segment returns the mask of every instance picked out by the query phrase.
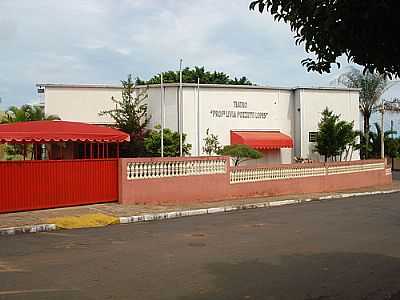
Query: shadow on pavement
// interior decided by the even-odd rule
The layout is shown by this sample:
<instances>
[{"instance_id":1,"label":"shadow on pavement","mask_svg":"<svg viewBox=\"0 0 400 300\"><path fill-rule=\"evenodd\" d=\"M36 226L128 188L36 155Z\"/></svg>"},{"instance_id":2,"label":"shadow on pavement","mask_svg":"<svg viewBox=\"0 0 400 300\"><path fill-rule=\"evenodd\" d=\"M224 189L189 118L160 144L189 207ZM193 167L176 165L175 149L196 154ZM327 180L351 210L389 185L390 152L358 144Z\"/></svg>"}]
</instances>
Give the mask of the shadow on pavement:
<instances>
[{"instance_id":1,"label":"shadow on pavement","mask_svg":"<svg viewBox=\"0 0 400 300\"><path fill-rule=\"evenodd\" d=\"M181 298L182 300L231 299L242 299L293 300L297 299L306 300L329 300L333 299L348 300L400 300L400 258L380 255L359 253L334 253L330 254L302 255L287 256L269 261L251 261L236 263L217 263L208 265L207 270L216 280L210 284L213 287Z\"/></svg>"}]
</instances>

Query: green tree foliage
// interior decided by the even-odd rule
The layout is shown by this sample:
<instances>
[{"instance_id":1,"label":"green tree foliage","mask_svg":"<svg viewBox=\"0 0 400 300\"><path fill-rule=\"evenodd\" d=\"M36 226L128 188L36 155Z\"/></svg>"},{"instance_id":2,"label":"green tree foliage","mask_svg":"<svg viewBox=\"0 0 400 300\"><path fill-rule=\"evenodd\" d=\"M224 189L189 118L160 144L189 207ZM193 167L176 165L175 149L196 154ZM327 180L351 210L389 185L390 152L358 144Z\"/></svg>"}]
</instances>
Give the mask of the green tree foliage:
<instances>
[{"instance_id":1,"label":"green tree foliage","mask_svg":"<svg viewBox=\"0 0 400 300\"><path fill-rule=\"evenodd\" d=\"M213 71L215 72L206 71L204 67L195 67L191 69L189 68L184 68L182 71L182 81L185 83L197 83L199 77L200 79L200 83L205 84L220 84L243 85L252 85L252 83L244 76L240 78L230 78L230 76L222 72ZM171 71L163 72L163 77L164 83L179 83L179 72L169 70ZM157 74L147 81L142 80L138 78L136 80L136 85L155 84L160 84L161 80L161 75Z\"/></svg>"},{"instance_id":2,"label":"green tree foliage","mask_svg":"<svg viewBox=\"0 0 400 300\"><path fill-rule=\"evenodd\" d=\"M59 120L60 118L55 115L46 115L44 111L43 107L35 105L23 105L20 107L12 106L8 108L8 110L1 116L0 123L4 124L5 123L25 122L28 121L51 120Z\"/></svg>"},{"instance_id":3,"label":"green tree foliage","mask_svg":"<svg viewBox=\"0 0 400 300\"><path fill-rule=\"evenodd\" d=\"M381 137L382 131L380 126L378 123L374 123L375 131L369 132L368 152L368 156L374 158L381 158ZM389 130L384 132L385 156L393 158L400 156L400 140L392 137L394 135L398 132ZM364 134L361 138L361 144L366 145ZM365 146L360 149L364 153L366 150Z\"/></svg>"},{"instance_id":4,"label":"green tree foliage","mask_svg":"<svg viewBox=\"0 0 400 300\"><path fill-rule=\"evenodd\" d=\"M363 116L363 130L365 137L369 137L370 125L370 118L373 112L377 110L377 106L380 105L380 99L382 95L390 86L389 82L384 76L377 73L372 73L368 71L362 73L358 70L354 68L349 72L343 74L339 77L338 82L350 88L357 88L361 89L360 93L359 104L360 111ZM369 149L369 139L365 138L362 140L366 143L364 148ZM362 152L367 156L362 156L364 159L368 158L368 152Z\"/></svg>"},{"instance_id":5,"label":"green tree foliage","mask_svg":"<svg viewBox=\"0 0 400 300\"><path fill-rule=\"evenodd\" d=\"M146 128L149 123L151 117L148 113L148 106L145 100L148 98L147 89L143 90L137 89L131 75L129 75L127 80L122 80L122 99L116 99L112 96L112 100L115 105L115 109L100 112L99 115L109 115L115 122L116 127L129 134L131 141L128 143L121 144L120 153L122 157L139 157L145 155L144 140L147 134Z\"/></svg>"},{"instance_id":6,"label":"green tree foliage","mask_svg":"<svg viewBox=\"0 0 400 300\"><path fill-rule=\"evenodd\" d=\"M27 104L20 107L14 106L9 107L5 113L0 117L0 123L3 124L11 123L32 121L49 120L59 120L60 118L56 115L46 115L44 111L43 107L35 105L27 105ZM19 159L23 158L24 146L16 144L14 145L7 145L2 148L3 156L0 152L0 159L5 157L9 160ZM35 151L34 150L33 145L26 145L25 150L27 157L31 157L33 160Z\"/></svg>"},{"instance_id":7,"label":"green tree foliage","mask_svg":"<svg viewBox=\"0 0 400 300\"><path fill-rule=\"evenodd\" d=\"M206 132L206 137L203 139L205 144L204 143L203 152L210 156L214 154L218 154L221 151L222 147L220 143L219 144L218 136L211 133L209 129L207 129Z\"/></svg>"},{"instance_id":8,"label":"green tree foliage","mask_svg":"<svg viewBox=\"0 0 400 300\"><path fill-rule=\"evenodd\" d=\"M345 156L344 158L347 159L350 152L354 146L358 134L353 130L354 124L353 122L348 122L340 120L340 116L335 114L327 108L322 113L322 117L318 127L317 141L315 147L315 151L324 156L325 162L331 159L337 160L338 155L340 160Z\"/></svg>"},{"instance_id":9,"label":"green tree foliage","mask_svg":"<svg viewBox=\"0 0 400 300\"><path fill-rule=\"evenodd\" d=\"M4 160L5 158L5 146L7 145L1 144L0 145L0 160ZM1 110L0 113L0 124L2 119L4 115L4 114ZM1 98L0 101L1 103Z\"/></svg>"},{"instance_id":10,"label":"green tree foliage","mask_svg":"<svg viewBox=\"0 0 400 300\"><path fill-rule=\"evenodd\" d=\"M0 144L0 160L4 160L5 156L5 146L4 144Z\"/></svg>"},{"instance_id":11,"label":"green tree foliage","mask_svg":"<svg viewBox=\"0 0 400 300\"><path fill-rule=\"evenodd\" d=\"M241 163L248 160L254 159L258 159L262 157L262 154L258 151L249 147L250 146L240 144L237 144L233 145L229 145L225 146L220 150L218 154L228 156L230 156L232 159L235 167L239 165Z\"/></svg>"},{"instance_id":12,"label":"green tree foliage","mask_svg":"<svg viewBox=\"0 0 400 300\"><path fill-rule=\"evenodd\" d=\"M176 157L180 156L180 134L165 127L163 131L164 151L164 157ZM144 145L148 156L157 157L161 156L161 128L158 124L153 131L152 129L148 136L144 140ZM185 142L186 138L186 134L183 134L183 147L182 145L184 155L189 155L191 148L191 144Z\"/></svg>"},{"instance_id":13,"label":"green tree foliage","mask_svg":"<svg viewBox=\"0 0 400 300\"><path fill-rule=\"evenodd\" d=\"M400 45L397 39L393 37L393 30L400 27L400 19L398 15L399 3L395 0L339 0L335 1L329 0L257 0L250 3L250 10L258 8L259 12L267 11L278 21L282 21L289 24L291 29L295 34L296 44L304 44L306 51L315 54L315 59L307 58L302 61L309 71L330 72L332 64L336 64L339 57L345 54L349 61L363 66L371 72L377 71L382 74L400 76Z\"/></svg>"}]
</instances>

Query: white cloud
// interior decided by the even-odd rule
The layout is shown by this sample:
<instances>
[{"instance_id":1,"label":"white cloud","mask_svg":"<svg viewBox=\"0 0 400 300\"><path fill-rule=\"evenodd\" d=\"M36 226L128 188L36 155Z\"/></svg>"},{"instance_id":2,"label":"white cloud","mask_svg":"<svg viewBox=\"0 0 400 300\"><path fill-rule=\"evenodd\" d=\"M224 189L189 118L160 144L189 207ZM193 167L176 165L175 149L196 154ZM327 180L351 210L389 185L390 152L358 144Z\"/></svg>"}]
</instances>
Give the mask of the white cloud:
<instances>
[{"instance_id":1,"label":"white cloud","mask_svg":"<svg viewBox=\"0 0 400 300\"><path fill-rule=\"evenodd\" d=\"M235 76L246 76L257 83L281 85L326 84L330 77L307 72L300 64L300 60L306 56L303 49L294 45L292 34L287 25L274 22L270 16L247 10L250 0L204 0L200 1L166 0L73 0L65 1L43 0L1 0L0 5L0 96L4 99L5 105L22 103L36 96L35 83L39 82L104 83L116 83L132 72L145 79L162 70L177 68L178 58L183 57L185 66L204 65L207 69L224 71Z\"/></svg>"}]
</instances>

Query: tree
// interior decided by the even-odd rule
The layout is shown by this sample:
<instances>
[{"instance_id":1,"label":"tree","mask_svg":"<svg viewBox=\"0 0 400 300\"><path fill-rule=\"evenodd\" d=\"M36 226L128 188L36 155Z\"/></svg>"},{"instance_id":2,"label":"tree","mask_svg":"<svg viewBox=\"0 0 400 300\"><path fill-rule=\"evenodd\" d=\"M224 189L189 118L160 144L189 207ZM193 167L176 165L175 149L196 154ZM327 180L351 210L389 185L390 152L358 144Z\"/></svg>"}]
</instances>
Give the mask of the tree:
<instances>
[{"instance_id":1,"label":"tree","mask_svg":"<svg viewBox=\"0 0 400 300\"><path fill-rule=\"evenodd\" d=\"M43 107L34 105L35 106L30 106L28 110L28 114L31 121L40 120L60 120L60 117L56 115L46 115L44 110Z\"/></svg>"},{"instance_id":2,"label":"tree","mask_svg":"<svg viewBox=\"0 0 400 300\"><path fill-rule=\"evenodd\" d=\"M164 156L169 157L176 157L180 156L180 134L170 129L165 128L163 131L164 152ZM146 138L144 140L144 145L148 156L157 157L161 156L161 128L158 124L153 131L152 129ZM192 146L188 143L185 143L186 138L186 134L183 134L183 144L182 146L184 155L189 155Z\"/></svg>"},{"instance_id":3,"label":"tree","mask_svg":"<svg viewBox=\"0 0 400 300\"><path fill-rule=\"evenodd\" d=\"M378 123L374 123L375 128L376 132L370 132L369 137L370 142L369 153L370 156L376 158L380 158L381 154L381 139L382 131L380 126ZM398 132L389 130L384 132L385 155L392 158L399 156L399 145L398 140L390 137Z\"/></svg>"},{"instance_id":4,"label":"tree","mask_svg":"<svg viewBox=\"0 0 400 300\"><path fill-rule=\"evenodd\" d=\"M349 61L363 66L372 73L377 72L390 76L400 76L400 43L393 36L395 28L400 28L400 19L398 15L399 3L395 0L339 0L335 1L329 0L258 0L250 2L250 10L258 8L259 12L267 11L278 21L282 21L289 24L291 29L295 34L296 44L304 44L306 52L315 54L315 59L307 58L302 61L309 71L330 72L332 64L338 64L337 59L344 54Z\"/></svg>"},{"instance_id":5,"label":"tree","mask_svg":"<svg viewBox=\"0 0 400 300\"><path fill-rule=\"evenodd\" d=\"M4 160L5 154L5 146L4 144L0 144L0 160Z\"/></svg>"},{"instance_id":6,"label":"tree","mask_svg":"<svg viewBox=\"0 0 400 300\"><path fill-rule=\"evenodd\" d=\"M317 141L314 150L324 157L325 162L332 158L336 159L338 155L341 161L344 153L347 160L351 147L354 146L357 134L353 129L355 123L340 120L340 116L335 114L327 108L322 113L322 117L320 122L318 125Z\"/></svg>"},{"instance_id":7,"label":"tree","mask_svg":"<svg viewBox=\"0 0 400 300\"><path fill-rule=\"evenodd\" d=\"M234 145L229 145L225 146L220 150L218 154L222 155L229 156L231 157L234 163L235 168L236 167L241 163L248 160L254 159L258 159L262 157L262 154L258 151L249 147L249 146L241 144L236 144Z\"/></svg>"},{"instance_id":8,"label":"tree","mask_svg":"<svg viewBox=\"0 0 400 300\"><path fill-rule=\"evenodd\" d=\"M230 76L222 72L213 71L215 72L205 71L205 67L195 67L191 69L189 68L184 68L182 71L182 81L185 83L197 83L199 77L200 83L205 84L220 84L243 85L252 85L252 83L244 76L238 79L238 78L231 79ZM179 72L173 71L162 72L164 83L179 83ZM142 80L139 78L136 79L136 84L140 85L151 84L160 84L161 80L160 74L157 74L147 81Z\"/></svg>"},{"instance_id":9,"label":"tree","mask_svg":"<svg viewBox=\"0 0 400 300\"><path fill-rule=\"evenodd\" d=\"M202 140L204 140L205 144L203 148L203 152L204 152L209 156L213 155L214 154L218 154L221 150L222 148L219 142L218 137L218 136L211 133L210 132L209 127L206 131L206 137Z\"/></svg>"},{"instance_id":10,"label":"tree","mask_svg":"<svg viewBox=\"0 0 400 300\"><path fill-rule=\"evenodd\" d=\"M59 120L60 118L56 115L46 115L44 111L43 107L35 105L22 105L21 107L13 106L9 107L7 111L1 116L0 123L7 123L24 122L29 121L50 120Z\"/></svg>"},{"instance_id":11,"label":"tree","mask_svg":"<svg viewBox=\"0 0 400 300\"><path fill-rule=\"evenodd\" d=\"M36 105L31 105L25 104L20 107L14 106L9 107L5 113L0 117L0 123L2 124L20 122L34 121L47 120L59 120L60 118L56 115L46 115L44 111L43 107ZM32 159L35 154L34 147L38 147L38 145L32 145L24 146L15 144L17 145L7 145L2 149L7 155L7 159L12 159L19 158L25 152L27 156L31 155ZM35 159L41 159L39 157Z\"/></svg>"},{"instance_id":12,"label":"tree","mask_svg":"<svg viewBox=\"0 0 400 300\"><path fill-rule=\"evenodd\" d=\"M398 158L400 155L400 139L396 139L388 137L389 138L385 138L385 155L390 158L392 159L394 158ZM393 165L393 160L392 163Z\"/></svg>"},{"instance_id":13,"label":"tree","mask_svg":"<svg viewBox=\"0 0 400 300\"><path fill-rule=\"evenodd\" d=\"M148 106L145 100L148 98L147 89L143 90L138 90L132 80L132 76L130 74L127 80L122 80L122 99L116 99L112 96L112 100L115 105L115 109L100 112L99 115L109 115L115 122L116 127L130 135L131 142L122 144L120 151L122 156L127 157L145 156L144 139L147 134L146 128L149 123L151 117L148 113Z\"/></svg>"},{"instance_id":14,"label":"tree","mask_svg":"<svg viewBox=\"0 0 400 300\"><path fill-rule=\"evenodd\" d=\"M370 123L370 118L373 112L376 111L377 107L380 103L380 99L382 95L390 86L388 81L384 77L384 76L377 73L372 73L368 71L362 73L354 68L348 72L343 74L338 78L338 82L349 88L357 88L361 89L360 93L359 104L360 111L363 116L363 121L364 126L363 130L365 137L369 137ZM369 138L363 139L366 143L364 148L368 149ZM366 156L363 158L368 158L368 151L365 152Z\"/></svg>"},{"instance_id":15,"label":"tree","mask_svg":"<svg viewBox=\"0 0 400 300\"><path fill-rule=\"evenodd\" d=\"M358 148L357 139L358 141L359 131L354 131L354 122L339 121L337 125L338 137L339 152L338 154L340 161L343 160L347 161L352 159L353 151Z\"/></svg>"}]
</instances>

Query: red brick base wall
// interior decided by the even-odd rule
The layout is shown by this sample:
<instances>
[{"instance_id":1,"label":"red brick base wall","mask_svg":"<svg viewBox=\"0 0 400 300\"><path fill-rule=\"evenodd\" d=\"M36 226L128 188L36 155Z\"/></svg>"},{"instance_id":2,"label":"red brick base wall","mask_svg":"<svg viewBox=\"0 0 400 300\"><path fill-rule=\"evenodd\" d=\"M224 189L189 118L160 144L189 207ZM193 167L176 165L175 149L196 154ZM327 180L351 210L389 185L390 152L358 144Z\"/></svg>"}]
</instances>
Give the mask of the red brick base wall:
<instances>
[{"instance_id":1,"label":"red brick base wall","mask_svg":"<svg viewBox=\"0 0 400 300\"><path fill-rule=\"evenodd\" d=\"M223 174L204 175L169 177L128 180L126 170L130 159L120 159L120 166L119 191L119 202L123 204L148 204L171 203L198 202L208 202L235 198L269 196L301 194L338 191L339 190L347 190L366 187L389 185L392 181L391 174L387 175L385 170L378 170L344 174L319 176L277 180L268 180L255 182L237 183L231 184L230 181L229 167L227 165L227 172Z\"/></svg>"},{"instance_id":2,"label":"red brick base wall","mask_svg":"<svg viewBox=\"0 0 400 300\"><path fill-rule=\"evenodd\" d=\"M367 172L363 172L347 174L312 177L282 180L266 181L251 183L244 183L232 184L230 187L230 195L232 198L243 197L270 196L288 195L314 193L339 191L340 190L348 190L366 187L387 185L391 183L391 176L386 176L384 171L371 171Z\"/></svg>"}]
</instances>

